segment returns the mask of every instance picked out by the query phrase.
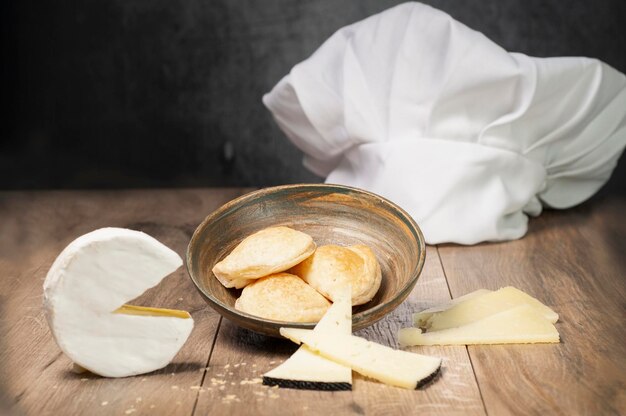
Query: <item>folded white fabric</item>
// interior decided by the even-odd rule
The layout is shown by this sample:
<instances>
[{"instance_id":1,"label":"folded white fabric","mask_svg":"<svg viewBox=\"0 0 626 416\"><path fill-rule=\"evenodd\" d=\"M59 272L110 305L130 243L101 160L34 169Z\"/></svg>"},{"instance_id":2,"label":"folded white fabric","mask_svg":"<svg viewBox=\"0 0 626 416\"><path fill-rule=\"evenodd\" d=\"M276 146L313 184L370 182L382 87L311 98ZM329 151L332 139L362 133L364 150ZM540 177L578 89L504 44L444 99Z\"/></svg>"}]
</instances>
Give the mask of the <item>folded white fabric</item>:
<instances>
[{"instance_id":1,"label":"folded white fabric","mask_svg":"<svg viewBox=\"0 0 626 416\"><path fill-rule=\"evenodd\" d=\"M262 100L291 141L305 153L304 165L330 182L365 188L393 200L409 212L420 225L428 243L452 242L470 244L482 241L516 239L526 234L528 215L539 215L543 205L558 208L572 207L590 197L608 180L626 144L626 77L598 60L580 57L536 58L509 52L442 12L420 3L406 3L339 30L306 60L295 66Z\"/></svg>"}]
</instances>

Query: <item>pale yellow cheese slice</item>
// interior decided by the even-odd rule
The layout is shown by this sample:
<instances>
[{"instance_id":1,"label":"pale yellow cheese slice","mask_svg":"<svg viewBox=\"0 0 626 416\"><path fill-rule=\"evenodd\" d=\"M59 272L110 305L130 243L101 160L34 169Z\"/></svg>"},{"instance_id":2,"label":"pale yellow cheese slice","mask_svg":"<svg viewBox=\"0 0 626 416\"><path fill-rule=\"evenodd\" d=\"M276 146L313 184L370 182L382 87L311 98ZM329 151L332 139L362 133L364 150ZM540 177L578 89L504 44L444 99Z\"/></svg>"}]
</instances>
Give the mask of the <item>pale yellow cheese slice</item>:
<instances>
[{"instance_id":1,"label":"pale yellow cheese slice","mask_svg":"<svg viewBox=\"0 0 626 416\"><path fill-rule=\"evenodd\" d=\"M416 326L421 327L425 327L427 320L431 318L433 314L444 311L464 301L475 298L493 291L486 289L479 289L459 297L453 299L448 302L423 310L413 315L413 319Z\"/></svg>"},{"instance_id":2,"label":"pale yellow cheese slice","mask_svg":"<svg viewBox=\"0 0 626 416\"><path fill-rule=\"evenodd\" d=\"M455 345L488 344L533 343L559 343L559 334L554 325L541 314L532 306L524 304L483 318L460 327L424 333L419 328L404 328L399 331L399 342L401 346L428 345Z\"/></svg>"},{"instance_id":3,"label":"pale yellow cheese slice","mask_svg":"<svg viewBox=\"0 0 626 416\"><path fill-rule=\"evenodd\" d=\"M138 306L132 305L123 305L114 311L113 313L138 316L172 317L177 318L186 319L190 319L191 317L190 313L186 311L170 309L149 307Z\"/></svg>"},{"instance_id":4,"label":"pale yellow cheese slice","mask_svg":"<svg viewBox=\"0 0 626 416\"><path fill-rule=\"evenodd\" d=\"M351 368L334 362L319 355L310 349L306 345L302 345L290 358L277 367L271 370L263 375L263 383L269 385L276 385L284 387L329 390L343 390L350 389L352 382L352 372ZM341 290L338 297L318 323L313 330L317 333L322 333L350 335L352 326L352 312L351 291L349 286Z\"/></svg>"},{"instance_id":5,"label":"pale yellow cheese slice","mask_svg":"<svg viewBox=\"0 0 626 416\"><path fill-rule=\"evenodd\" d=\"M477 321L491 315L522 305L528 305L548 320L549 322L554 323L558 320L558 314L548 307L529 295L513 287L505 287L496 291L472 297L449 308L444 311L435 313L420 326L429 331L435 331L462 326L472 322Z\"/></svg>"},{"instance_id":6,"label":"pale yellow cheese slice","mask_svg":"<svg viewBox=\"0 0 626 416\"><path fill-rule=\"evenodd\" d=\"M295 328L281 328L279 333L297 343L304 343L312 350L327 358L345 366L349 367L363 375L383 382L390 385L411 389L417 388L433 379L437 374L440 368L442 359L394 349L352 335L324 332L317 333L312 330L307 330Z\"/></svg>"}]
</instances>

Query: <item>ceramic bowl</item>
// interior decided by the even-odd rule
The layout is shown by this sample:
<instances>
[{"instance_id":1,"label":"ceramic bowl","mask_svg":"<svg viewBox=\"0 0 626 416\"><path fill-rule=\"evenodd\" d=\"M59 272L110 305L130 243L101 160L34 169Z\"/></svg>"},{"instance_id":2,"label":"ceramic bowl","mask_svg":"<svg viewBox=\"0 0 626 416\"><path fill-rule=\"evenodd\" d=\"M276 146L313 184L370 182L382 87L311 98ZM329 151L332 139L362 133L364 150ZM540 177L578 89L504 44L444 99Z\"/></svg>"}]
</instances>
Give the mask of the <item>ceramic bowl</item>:
<instances>
[{"instance_id":1,"label":"ceramic bowl","mask_svg":"<svg viewBox=\"0 0 626 416\"><path fill-rule=\"evenodd\" d=\"M373 324L395 309L409 294L415 285L425 262L425 244L423 236L417 224L404 210L388 200L375 194L351 187L328 184L297 184L260 189L232 200L208 215L195 231L188 246L186 263L189 274L195 285L208 304L224 317L245 328L271 336L279 336L279 328L283 326L312 329L316 323L285 322L265 319L236 310L234 306L235 300L241 295L241 290L224 288L211 271L214 264L221 260L240 242L248 235L270 226L287 226L311 235L318 246L329 244L345 245L366 244L374 251L382 268L382 282L379 290L372 300L365 304L353 308L353 332Z\"/></svg>"}]
</instances>

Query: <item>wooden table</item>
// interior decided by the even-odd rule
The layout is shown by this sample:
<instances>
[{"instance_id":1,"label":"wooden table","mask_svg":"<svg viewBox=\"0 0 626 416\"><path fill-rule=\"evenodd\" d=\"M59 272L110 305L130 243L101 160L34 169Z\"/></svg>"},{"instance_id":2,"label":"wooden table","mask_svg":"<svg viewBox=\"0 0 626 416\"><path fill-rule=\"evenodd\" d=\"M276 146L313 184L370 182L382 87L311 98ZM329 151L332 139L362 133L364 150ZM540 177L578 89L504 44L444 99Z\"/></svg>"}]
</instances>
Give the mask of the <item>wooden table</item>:
<instances>
[{"instance_id":1,"label":"wooden table","mask_svg":"<svg viewBox=\"0 0 626 416\"><path fill-rule=\"evenodd\" d=\"M411 391L390 387L356 376L352 392L324 392L269 388L259 383L259 376L287 358L297 347L288 341L270 338L238 328L205 305L182 267L133 303L190 310L196 322L195 331L174 361L160 372L122 379L105 379L94 375L72 373L70 361L57 348L42 314L42 282L54 258L75 237L99 227L116 226L146 231L182 255L198 222L221 204L247 191L243 189L17 192L0 192L0 291L1 295L0 388L6 393L1 405L7 410L33 415L107 414L218 415L462 414L467 415L593 415L626 414L626 199L600 199L563 212L549 211L531 221L528 235L519 241L463 247L449 244L428 247L426 264L416 288L404 304L378 324L360 332L361 336L395 347L397 330L411 324L411 313L479 288L495 289L511 284L541 299L561 315L557 326L563 341L557 345L527 345L411 348L412 350L445 358L442 377L424 390Z\"/></svg>"}]
</instances>

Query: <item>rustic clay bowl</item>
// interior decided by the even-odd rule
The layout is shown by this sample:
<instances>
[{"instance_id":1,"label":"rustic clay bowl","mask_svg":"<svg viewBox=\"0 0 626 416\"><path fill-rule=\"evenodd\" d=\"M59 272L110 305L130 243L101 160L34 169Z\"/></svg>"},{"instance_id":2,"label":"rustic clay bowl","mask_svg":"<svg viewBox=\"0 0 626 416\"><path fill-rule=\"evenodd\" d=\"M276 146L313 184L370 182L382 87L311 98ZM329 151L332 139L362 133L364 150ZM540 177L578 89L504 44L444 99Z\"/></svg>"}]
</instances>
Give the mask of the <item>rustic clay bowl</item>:
<instances>
[{"instance_id":1,"label":"rustic clay bowl","mask_svg":"<svg viewBox=\"0 0 626 416\"><path fill-rule=\"evenodd\" d=\"M418 226L409 215L395 204L375 194L351 187L326 184L300 184L267 188L246 194L227 203L209 215L196 229L188 246L186 263L188 271L195 285L208 304L224 317L245 328L272 336L279 336L279 328L285 326L312 329L316 324L278 321L261 318L236 310L234 304L242 290L224 288L211 271L215 263L222 259L245 237L266 227L284 225L310 234L318 246L331 243L340 245L367 244L375 253L382 268L382 285L374 298L366 304L353 308L353 331L359 330L374 323L395 309L408 295L415 285L425 260L425 245L423 236Z\"/></svg>"}]
</instances>

